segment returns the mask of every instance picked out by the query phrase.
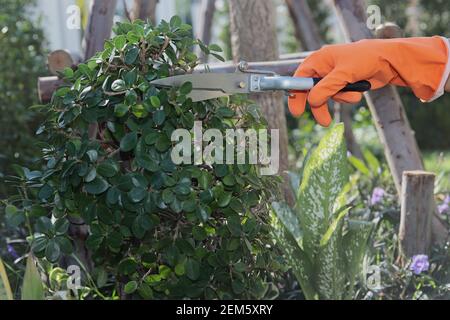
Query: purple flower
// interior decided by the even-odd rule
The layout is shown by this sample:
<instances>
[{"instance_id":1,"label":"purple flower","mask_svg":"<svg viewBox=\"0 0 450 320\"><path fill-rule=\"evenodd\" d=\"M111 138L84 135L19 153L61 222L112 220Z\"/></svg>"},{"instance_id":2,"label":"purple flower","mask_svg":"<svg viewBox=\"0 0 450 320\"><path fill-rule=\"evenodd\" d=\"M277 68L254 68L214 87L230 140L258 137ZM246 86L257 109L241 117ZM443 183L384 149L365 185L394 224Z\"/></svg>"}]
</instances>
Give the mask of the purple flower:
<instances>
[{"instance_id":1,"label":"purple flower","mask_svg":"<svg viewBox=\"0 0 450 320\"><path fill-rule=\"evenodd\" d=\"M450 205L444 202L443 204L439 205L438 206L438 212L441 214L443 214L449 211L450 207L448 206Z\"/></svg>"},{"instance_id":2,"label":"purple flower","mask_svg":"<svg viewBox=\"0 0 450 320\"><path fill-rule=\"evenodd\" d=\"M12 245L8 244L7 245L7 250L10 255L15 259L19 258L19 256L15 249L14 249Z\"/></svg>"},{"instance_id":3,"label":"purple flower","mask_svg":"<svg viewBox=\"0 0 450 320\"><path fill-rule=\"evenodd\" d=\"M428 256L423 254L418 254L420 255L414 255L410 266L410 270L414 272L414 274L418 275L425 271L427 271L429 269L429 265Z\"/></svg>"},{"instance_id":4,"label":"purple flower","mask_svg":"<svg viewBox=\"0 0 450 320\"><path fill-rule=\"evenodd\" d=\"M372 204L370 205L375 205L380 202L381 202L382 198L384 197L385 193L384 189L377 187L376 186L373 191L370 202Z\"/></svg>"},{"instance_id":5,"label":"purple flower","mask_svg":"<svg viewBox=\"0 0 450 320\"><path fill-rule=\"evenodd\" d=\"M449 196L448 194L444 200L444 204L450 205L450 194Z\"/></svg>"}]
</instances>

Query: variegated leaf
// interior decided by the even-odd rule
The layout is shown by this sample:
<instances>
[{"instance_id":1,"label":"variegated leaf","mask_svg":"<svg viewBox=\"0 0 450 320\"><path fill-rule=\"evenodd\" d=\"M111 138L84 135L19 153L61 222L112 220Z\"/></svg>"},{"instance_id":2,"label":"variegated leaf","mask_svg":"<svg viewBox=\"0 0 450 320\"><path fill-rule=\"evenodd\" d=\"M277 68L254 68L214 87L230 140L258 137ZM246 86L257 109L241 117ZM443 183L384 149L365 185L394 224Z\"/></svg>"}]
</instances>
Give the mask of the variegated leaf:
<instances>
[{"instance_id":1,"label":"variegated leaf","mask_svg":"<svg viewBox=\"0 0 450 320\"><path fill-rule=\"evenodd\" d=\"M298 214L303 233L303 247L313 261L318 253L320 241L323 236L328 229L329 225L333 219L333 214L337 208L335 208L336 199L338 198L348 180L347 164L346 157L346 149L344 137L344 125L338 124L327 133L321 141L319 145L311 155L304 168L303 177L298 193L297 206Z\"/></svg>"},{"instance_id":2,"label":"variegated leaf","mask_svg":"<svg viewBox=\"0 0 450 320\"><path fill-rule=\"evenodd\" d=\"M283 255L299 283L306 298L306 299L311 300L318 298L317 292L314 286L315 282L315 278L314 275L315 271L311 262L305 253L299 248L297 243L290 233L274 213L272 213L272 230L273 236L279 246L283 252Z\"/></svg>"}]
</instances>

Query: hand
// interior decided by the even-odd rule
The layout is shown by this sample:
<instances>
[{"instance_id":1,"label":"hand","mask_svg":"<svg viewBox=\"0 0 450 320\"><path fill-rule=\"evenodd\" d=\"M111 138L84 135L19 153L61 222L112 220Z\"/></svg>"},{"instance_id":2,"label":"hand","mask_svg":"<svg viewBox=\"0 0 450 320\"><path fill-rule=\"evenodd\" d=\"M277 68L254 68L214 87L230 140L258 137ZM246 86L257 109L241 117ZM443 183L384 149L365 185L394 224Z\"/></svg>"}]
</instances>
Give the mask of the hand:
<instances>
[{"instance_id":1,"label":"hand","mask_svg":"<svg viewBox=\"0 0 450 320\"><path fill-rule=\"evenodd\" d=\"M362 94L358 92L338 92L347 84L367 79L371 84L372 89L377 89L389 84L411 87L415 95L424 101L431 101L443 94L445 83L450 73L449 54L449 44L447 39L436 36L434 37L376 40L364 40L353 43L325 46L312 54L300 65L294 75L298 77L320 77L324 78L310 91L292 91L289 100L289 110L295 116L300 116L305 110L306 100L310 105L313 116L320 125L329 126L332 120L326 102L331 98L337 102L348 103L356 103L361 100Z\"/></svg>"}]
</instances>

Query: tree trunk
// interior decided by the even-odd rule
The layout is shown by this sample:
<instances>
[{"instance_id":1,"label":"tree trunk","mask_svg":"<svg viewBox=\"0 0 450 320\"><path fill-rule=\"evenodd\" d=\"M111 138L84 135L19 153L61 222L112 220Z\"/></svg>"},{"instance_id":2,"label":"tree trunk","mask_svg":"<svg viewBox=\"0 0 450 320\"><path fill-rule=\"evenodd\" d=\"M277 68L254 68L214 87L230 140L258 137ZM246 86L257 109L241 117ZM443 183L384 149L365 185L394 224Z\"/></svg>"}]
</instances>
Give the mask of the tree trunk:
<instances>
[{"instance_id":1,"label":"tree trunk","mask_svg":"<svg viewBox=\"0 0 450 320\"><path fill-rule=\"evenodd\" d=\"M305 50L312 51L317 50L321 48L324 43L320 35L319 30L314 20L310 9L308 4L306 0L285 0L295 27L295 35L302 45Z\"/></svg>"},{"instance_id":2,"label":"tree trunk","mask_svg":"<svg viewBox=\"0 0 450 320\"><path fill-rule=\"evenodd\" d=\"M404 108L397 90L392 86L386 86L386 87L366 93L365 97L373 117L374 123L381 141L384 147L385 155L399 195L401 194L402 175L403 171L416 170L424 170L423 164L418 146L408 120L406 116ZM369 38L373 38L371 31L367 28L366 23L367 18L364 1L360 0L334 0L334 4L337 12L338 18L342 26L346 40L349 42ZM433 237L436 242L441 243L446 240L448 234L448 230L435 214L433 218Z\"/></svg>"},{"instance_id":3,"label":"tree trunk","mask_svg":"<svg viewBox=\"0 0 450 320\"><path fill-rule=\"evenodd\" d=\"M159 0L134 0L133 10L131 16L133 21L134 20L139 19L145 21L149 19L152 24L156 24L156 8L158 1Z\"/></svg>"},{"instance_id":4,"label":"tree trunk","mask_svg":"<svg viewBox=\"0 0 450 320\"><path fill-rule=\"evenodd\" d=\"M199 17L199 33L198 37L205 45L209 45L211 41L212 28L212 24L215 10L215 0L202 0ZM206 62L207 58L202 51L198 52L201 62Z\"/></svg>"},{"instance_id":5,"label":"tree trunk","mask_svg":"<svg viewBox=\"0 0 450 320\"><path fill-rule=\"evenodd\" d=\"M113 24L113 19L117 4L117 0L93 0L89 18L83 42L84 50L84 57L86 61L98 52L103 50L105 40L110 38Z\"/></svg>"},{"instance_id":6,"label":"tree trunk","mask_svg":"<svg viewBox=\"0 0 450 320\"><path fill-rule=\"evenodd\" d=\"M241 60L254 61L277 60L279 56L276 30L275 15L276 17L275 8L272 1L248 0L244 1L236 0L229 0L230 15L231 23L230 27L233 56L235 62ZM288 141L285 115L282 92L255 94L250 96L261 106L262 112L268 122L269 128L279 130L280 167L278 172L281 174L288 169ZM292 196L286 189L286 193L288 201L292 201Z\"/></svg>"}]
</instances>

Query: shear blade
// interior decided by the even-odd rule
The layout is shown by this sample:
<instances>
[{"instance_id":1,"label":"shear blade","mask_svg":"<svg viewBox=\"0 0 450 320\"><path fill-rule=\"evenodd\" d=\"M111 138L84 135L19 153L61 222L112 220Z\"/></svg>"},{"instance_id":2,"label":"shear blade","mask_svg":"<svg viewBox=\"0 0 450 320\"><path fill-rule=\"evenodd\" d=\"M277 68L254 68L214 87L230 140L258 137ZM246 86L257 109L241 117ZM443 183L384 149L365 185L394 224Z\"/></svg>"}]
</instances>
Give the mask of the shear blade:
<instances>
[{"instance_id":1,"label":"shear blade","mask_svg":"<svg viewBox=\"0 0 450 320\"><path fill-rule=\"evenodd\" d=\"M246 74L233 73L231 74L206 73L204 74L191 74L174 76L155 80L150 83L156 86L169 88L174 87L181 87L184 83L189 82L191 83L193 89L188 96L195 102L221 97L233 94L246 93L250 93L250 76Z\"/></svg>"}]
</instances>

